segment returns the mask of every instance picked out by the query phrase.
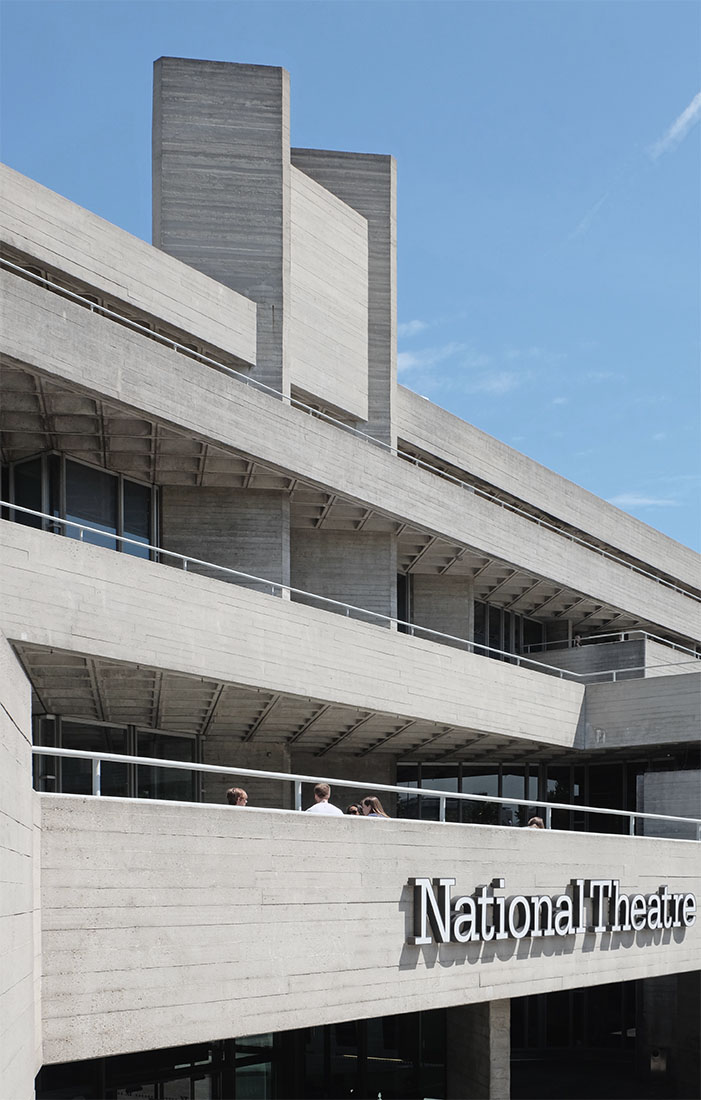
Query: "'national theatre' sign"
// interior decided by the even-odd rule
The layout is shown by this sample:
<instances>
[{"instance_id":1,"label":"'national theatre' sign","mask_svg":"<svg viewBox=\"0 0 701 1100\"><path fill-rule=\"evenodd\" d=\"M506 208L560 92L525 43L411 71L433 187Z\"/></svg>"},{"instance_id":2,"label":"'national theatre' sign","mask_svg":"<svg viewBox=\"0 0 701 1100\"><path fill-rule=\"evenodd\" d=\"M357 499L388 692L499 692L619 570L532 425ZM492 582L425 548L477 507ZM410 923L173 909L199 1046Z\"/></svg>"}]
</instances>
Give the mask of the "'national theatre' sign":
<instances>
[{"instance_id":1,"label":"'national theatre' sign","mask_svg":"<svg viewBox=\"0 0 701 1100\"><path fill-rule=\"evenodd\" d=\"M450 888L456 884L456 878L411 878L408 884L413 890L414 912L414 934L406 941L412 945L439 943L462 943L535 937L567 936L579 933L650 931L690 927L696 919L696 899L694 894L670 893L666 885L661 885L655 894L621 894L619 879L573 879L562 895L517 895L508 897L494 893L505 886L504 878L494 878L489 885L480 885L472 895L451 899Z\"/></svg>"}]
</instances>

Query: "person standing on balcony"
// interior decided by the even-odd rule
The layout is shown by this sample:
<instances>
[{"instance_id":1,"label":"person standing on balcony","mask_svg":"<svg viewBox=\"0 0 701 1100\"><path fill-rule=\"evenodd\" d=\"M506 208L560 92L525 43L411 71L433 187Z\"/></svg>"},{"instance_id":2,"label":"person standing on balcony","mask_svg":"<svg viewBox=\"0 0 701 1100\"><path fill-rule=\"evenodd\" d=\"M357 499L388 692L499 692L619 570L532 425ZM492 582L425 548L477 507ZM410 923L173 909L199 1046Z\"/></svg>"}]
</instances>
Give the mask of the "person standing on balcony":
<instances>
[{"instance_id":1,"label":"person standing on balcony","mask_svg":"<svg viewBox=\"0 0 701 1100\"><path fill-rule=\"evenodd\" d=\"M384 810L378 796L367 796L362 800L361 807L364 815L373 818L389 819L389 815Z\"/></svg>"},{"instance_id":2,"label":"person standing on balcony","mask_svg":"<svg viewBox=\"0 0 701 1100\"><path fill-rule=\"evenodd\" d=\"M342 811L337 807L331 804L329 801L331 790L330 786L325 783L318 783L314 789L314 797L315 801L313 805L307 808L306 812L328 815L338 815L342 816Z\"/></svg>"},{"instance_id":3,"label":"person standing on balcony","mask_svg":"<svg viewBox=\"0 0 701 1100\"><path fill-rule=\"evenodd\" d=\"M227 790L227 800L229 805L238 806L246 806L248 802L248 796L246 791L241 788L234 788Z\"/></svg>"}]
</instances>

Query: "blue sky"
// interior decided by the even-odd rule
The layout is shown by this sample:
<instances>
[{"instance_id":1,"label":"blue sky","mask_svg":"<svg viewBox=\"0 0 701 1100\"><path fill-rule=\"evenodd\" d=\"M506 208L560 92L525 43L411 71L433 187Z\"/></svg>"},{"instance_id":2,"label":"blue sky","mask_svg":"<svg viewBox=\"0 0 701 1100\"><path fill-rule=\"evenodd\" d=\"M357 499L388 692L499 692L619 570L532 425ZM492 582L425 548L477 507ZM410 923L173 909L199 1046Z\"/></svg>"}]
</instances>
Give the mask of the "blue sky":
<instances>
[{"instance_id":1,"label":"blue sky","mask_svg":"<svg viewBox=\"0 0 701 1100\"><path fill-rule=\"evenodd\" d=\"M399 378L404 384L673 537L700 547L700 358L701 6L673 0L466 2L333 2L134 2L7 0L2 5L2 160L144 239L150 240L150 133L152 62L163 54L285 66L291 72L293 145L394 153L398 163Z\"/></svg>"}]
</instances>

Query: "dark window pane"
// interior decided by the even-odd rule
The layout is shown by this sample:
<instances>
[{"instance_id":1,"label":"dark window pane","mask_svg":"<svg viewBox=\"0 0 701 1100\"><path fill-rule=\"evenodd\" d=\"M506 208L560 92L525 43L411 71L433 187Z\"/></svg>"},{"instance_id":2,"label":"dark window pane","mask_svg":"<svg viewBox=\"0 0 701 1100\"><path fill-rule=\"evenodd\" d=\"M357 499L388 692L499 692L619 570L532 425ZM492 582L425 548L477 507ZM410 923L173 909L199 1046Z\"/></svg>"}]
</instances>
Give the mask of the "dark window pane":
<instances>
[{"instance_id":1,"label":"dark window pane","mask_svg":"<svg viewBox=\"0 0 701 1100\"><path fill-rule=\"evenodd\" d=\"M116 539L108 537L117 533L117 513L118 487L117 478L109 473L76 463L69 460L66 464L66 519L84 523L105 533L105 535L84 532L83 541L116 550ZM80 534L77 528L67 527L66 534L70 537L79 538Z\"/></svg>"},{"instance_id":2,"label":"dark window pane","mask_svg":"<svg viewBox=\"0 0 701 1100\"><path fill-rule=\"evenodd\" d=\"M489 648L499 650L503 649L502 628L502 613L500 607L490 606L488 618L489 620ZM498 654L489 654L498 658Z\"/></svg>"},{"instance_id":3,"label":"dark window pane","mask_svg":"<svg viewBox=\"0 0 701 1100\"><path fill-rule=\"evenodd\" d=\"M484 767L463 765L462 793L489 796L498 796L498 769L491 767ZM497 824L499 820L499 806L497 802L483 803L464 802L463 807L463 821L487 824Z\"/></svg>"},{"instance_id":4,"label":"dark window pane","mask_svg":"<svg viewBox=\"0 0 701 1100\"><path fill-rule=\"evenodd\" d=\"M397 796L397 816L401 818L408 818L415 819L420 817L420 796L410 794L408 790L406 795L402 794ZM397 765L397 786L415 789L418 785L418 765Z\"/></svg>"},{"instance_id":5,"label":"dark window pane","mask_svg":"<svg viewBox=\"0 0 701 1100\"><path fill-rule=\"evenodd\" d=\"M423 765L421 785L424 789L457 793L459 789L457 765ZM421 818L429 820L439 820L439 798L421 797ZM459 799L446 799L446 821L460 821Z\"/></svg>"},{"instance_id":6,"label":"dark window pane","mask_svg":"<svg viewBox=\"0 0 701 1100\"><path fill-rule=\"evenodd\" d=\"M475 601L474 608L474 642L482 645L486 645L486 630L485 626L486 620L486 605L480 601Z\"/></svg>"},{"instance_id":7,"label":"dark window pane","mask_svg":"<svg viewBox=\"0 0 701 1100\"><path fill-rule=\"evenodd\" d=\"M197 796L197 785L195 773L187 770L146 766L142 765L137 768L137 788L139 797L185 801L194 801ZM137 755L155 758L188 761L196 761L196 742L194 738L144 731L138 732Z\"/></svg>"},{"instance_id":8,"label":"dark window pane","mask_svg":"<svg viewBox=\"0 0 701 1100\"><path fill-rule=\"evenodd\" d=\"M562 1048L570 1045L570 991L557 991L548 995L547 1008L547 1022L546 1045L552 1048Z\"/></svg>"},{"instance_id":9,"label":"dark window pane","mask_svg":"<svg viewBox=\"0 0 701 1100\"><path fill-rule=\"evenodd\" d=\"M61 725L62 747L87 751L99 751L125 755L127 751L126 730L118 727L107 727L86 725L64 721ZM92 766L89 760L62 758L62 780L61 789L63 793L92 794ZM128 764L103 762L101 766L101 793L106 796L123 797L128 796Z\"/></svg>"},{"instance_id":10,"label":"dark window pane","mask_svg":"<svg viewBox=\"0 0 701 1100\"><path fill-rule=\"evenodd\" d=\"M123 551L134 556L149 558L149 552L146 548L150 542L151 528L151 488L124 479L123 484L123 505L124 509L123 526L123 533L125 537L144 544L144 548L128 544L122 544Z\"/></svg>"},{"instance_id":11,"label":"dark window pane","mask_svg":"<svg viewBox=\"0 0 701 1100\"><path fill-rule=\"evenodd\" d=\"M525 798L525 767L504 766L502 773L502 796L510 798ZM501 823L505 825L523 826L527 824L527 813L528 807L524 805L516 806L506 804L501 807Z\"/></svg>"},{"instance_id":12,"label":"dark window pane","mask_svg":"<svg viewBox=\"0 0 701 1100\"><path fill-rule=\"evenodd\" d=\"M544 638L544 631L543 624L531 619L524 618L522 621L523 646L534 646L541 649Z\"/></svg>"},{"instance_id":13,"label":"dark window pane","mask_svg":"<svg viewBox=\"0 0 701 1100\"><path fill-rule=\"evenodd\" d=\"M14 503L26 508L36 511L42 511L42 471L43 465L41 457L24 462L16 464L14 468ZM14 518L18 523L37 528L41 528L43 522L40 518L15 511Z\"/></svg>"},{"instance_id":14,"label":"dark window pane","mask_svg":"<svg viewBox=\"0 0 701 1100\"><path fill-rule=\"evenodd\" d=\"M402 633L407 633L407 626L401 623L408 623L410 617L409 604L409 585L410 579L407 574L399 573L397 576L397 617L400 622L398 629Z\"/></svg>"}]
</instances>

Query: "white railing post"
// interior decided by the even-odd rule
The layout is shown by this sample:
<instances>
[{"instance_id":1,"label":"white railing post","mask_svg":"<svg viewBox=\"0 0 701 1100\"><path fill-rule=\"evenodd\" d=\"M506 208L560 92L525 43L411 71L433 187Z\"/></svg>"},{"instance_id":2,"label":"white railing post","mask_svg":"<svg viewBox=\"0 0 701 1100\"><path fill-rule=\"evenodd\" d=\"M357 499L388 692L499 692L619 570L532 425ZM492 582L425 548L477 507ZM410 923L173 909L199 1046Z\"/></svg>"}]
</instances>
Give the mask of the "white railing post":
<instances>
[{"instance_id":1,"label":"white railing post","mask_svg":"<svg viewBox=\"0 0 701 1100\"><path fill-rule=\"evenodd\" d=\"M294 780L294 788L295 808L298 812L302 810L302 780Z\"/></svg>"},{"instance_id":2,"label":"white railing post","mask_svg":"<svg viewBox=\"0 0 701 1100\"><path fill-rule=\"evenodd\" d=\"M552 825L552 807L547 806L545 812L545 825L547 829L551 829Z\"/></svg>"},{"instance_id":3,"label":"white railing post","mask_svg":"<svg viewBox=\"0 0 701 1100\"><path fill-rule=\"evenodd\" d=\"M439 819L442 823L446 821L446 796L439 796Z\"/></svg>"},{"instance_id":4,"label":"white railing post","mask_svg":"<svg viewBox=\"0 0 701 1100\"><path fill-rule=\"evenodd\" d=\"M93 758L91 762L92 768L92 792L93 796L101 796L101 760L98 758Z\"/></svg>"},{"instance_id":5,"label":"white railing post","mask_svg":"<svg viewBox=\"0 0 701 1100\"><path fill-rule=\"evenodd\" d=\"M629 820L629 835L634 836L636 835L636 820L635 815L631 813Z\"/></svg>"}]
</instances>

